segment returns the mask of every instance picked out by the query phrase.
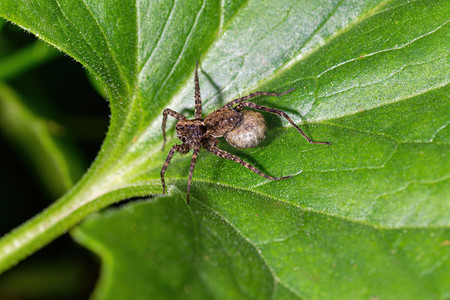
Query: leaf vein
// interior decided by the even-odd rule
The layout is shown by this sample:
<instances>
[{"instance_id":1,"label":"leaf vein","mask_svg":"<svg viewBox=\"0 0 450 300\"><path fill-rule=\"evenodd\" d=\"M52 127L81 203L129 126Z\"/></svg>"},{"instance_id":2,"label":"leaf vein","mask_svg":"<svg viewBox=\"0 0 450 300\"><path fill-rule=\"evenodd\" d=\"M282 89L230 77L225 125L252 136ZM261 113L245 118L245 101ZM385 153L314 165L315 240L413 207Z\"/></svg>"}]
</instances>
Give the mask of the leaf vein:
<instances>
[{"instance_id":1,"label":"leaf vein","mask_svg":"<svg viewBox=\"0 0 450 300\"><path fill-rule=\"evenodd\" d=\"M182 55L185 51L188 44L188 41L190 41L193 33L193 29L197 26L198 22L198 20L203 11L205 7L205 0L202 1L202 5L201 7L196 15L195 19L192 26L191 27L183 45L182 49L181 49L176 61L172 66L171 70L159 88L157 92L153 98L156 99L159 95L165 85L170 78L179 62L180 62Z\"/></svg>"},{"instance_id":2,"label":"leaf vein","mask_svg":"<svg viewBox=\"0 0 450 300\"><path fill-rule=\"evenodd\" d=\"M281 281L281 280L276 274L275 270L271 267L266 258L262 252L253 241L252 241L247 237L236 227L223 215L209 206L203 202L197 202L202 206L220 218L230 226L236 233L239 236L251 246L255 251L266 266L270 273L273 279L274 289L277 283L283 284L283 286L300 299L302 298L298 291L294 290L293 288L286 284Z\"/></svg>"},{"instance_id":3,"label":"leaf vein","mask_svg":"<svg viewBox=\"0 0 450 300\"><path fill-rule=\"evenodd\" d=\"M95 15L85 1L86 0L81 0L81 1L88 12L88 13L90 17L93 21L95 25L98 29L102 36L106 46L106 48L110 54L113 62L115 63L116 67L120 74L119 76L120 76L122 80L125 84L130 94L131 88L128 82L119 62L105 33L95 17Z\"/></svg>"},{"instance_id":4,"label":"leaf vein","mask_svg":"<svg viewBox=\"0 0 450 300\"><path fill-rule=\"evenodd\" d=\"M368 57L383 53L402 49L425 37L426 37L436 32L445 26L449 21L448 20L436 28L424 34L414 38L411 40L400 46L395 45L397 46L391 48L385 49L384 49L367 54L364 55L364 57ZM317 75L318 78L330 71L341 66L360 59L360 57L356 57L339 63L331 67Z\"/></svg>"},{"instance_id":5,"label":"leaf vein","mask_svg":"<svg viewBox=\"0 0 450 300\"><path fill-rule=\"evenodd\" d=\"M157 41L156 42L152 48L149 54L144 61L146 62L141 66L140 65L139 74L139 78L141 78L142 74L142 72L146 67L149 63L153 54L155 49L158 48L159 45L161 41L161 37L165 34L167 27L167 25L172 18L176 1L177 0L173 1L172 0L172 5L162 28L158 35Z\"/></svg>"}]
</instances>

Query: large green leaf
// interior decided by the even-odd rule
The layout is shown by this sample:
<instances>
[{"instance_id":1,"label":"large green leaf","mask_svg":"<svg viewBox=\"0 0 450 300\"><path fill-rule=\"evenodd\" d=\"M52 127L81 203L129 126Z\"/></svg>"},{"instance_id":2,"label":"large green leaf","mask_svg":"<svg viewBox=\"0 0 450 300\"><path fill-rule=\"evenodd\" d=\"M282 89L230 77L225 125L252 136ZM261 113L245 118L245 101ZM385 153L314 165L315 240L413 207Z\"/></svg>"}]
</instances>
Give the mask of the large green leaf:
<instances>
[{"instance_id":1,"label":"large green leaf","mask_svg":"<svg viewBox=\"0 0 450 300\"><path fill-rule=\"evenodd\" d=\"M76 238L100 255L103 261L103 274L94 299L167 299L203 299L207 298L228 299L310 299L425 299L444 298L448 296L448 249L449 229L414 228L380 229L346 219L328 216L322 213L308 211L297 205L246 191L239 191L239 201L236 197L236 191L225 188L211 188L202 193L203 202L196 201L188 208L178 197L128 205L123 209L91 218L75 231Z\"/></svg>"},{"instance_id":2,"label":"large green leaf","mask_svg":"<svg viewBox=\"0 0 450 300\"><path fill-rule=\"evenodd\" d=\"M231 98L257 90L284 91L292 87L296 90L280 98L261 97L254 102L286 110L298 124L314 139L332 142L332 146L309 144L284 120L267 115L270 130L266 141L258 148L237 151L221 141L220 147L242 157L273 176L294 175L291 179L275 182L266 180L236 164L201 151L194 175L191 207L185 204L186 181L190 157L176 156L169 167L167 179L171 196L128 205L122 209L97 215L75 231L77 239L98 253L104 260L104 271L96 297L103 299L185 297L231 298L235 297L264 298L449 298L450 292L446 277L450 270L449 134L448 59L448 6L445 1L249 1L245 2L193 1L138 2L126 4L109 1L7 1L0 2L0 15L24 27L81 62L102 81L109 94L112 114L108 136L96 161L81 182L56 204L0 242L0 267L5 268L66 230L89 213L126 197L161 193L159 172L167 152L159 152L162 143L160 128L162 110L167 106L192 117L193 99L193 73L196 59L201 61L200 80L205 111L210 112Z\"/></svg>"}]
</instances>

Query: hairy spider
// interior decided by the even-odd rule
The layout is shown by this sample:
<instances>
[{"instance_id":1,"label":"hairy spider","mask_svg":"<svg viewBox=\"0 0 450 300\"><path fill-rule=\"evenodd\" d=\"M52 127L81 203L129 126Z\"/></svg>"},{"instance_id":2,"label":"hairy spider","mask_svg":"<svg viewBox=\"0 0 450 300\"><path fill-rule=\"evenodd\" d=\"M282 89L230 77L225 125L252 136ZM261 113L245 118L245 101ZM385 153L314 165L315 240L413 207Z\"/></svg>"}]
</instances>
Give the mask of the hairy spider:
<instances>
[{"instance_id":1,"label":"hairy spider","mask_svg":"<svg viewBox=\"0 0 450 300\"><path fill-rule=\"evenodd\" d=\"M176 124L177 137L182 141L182 145L174 145L170 150L161 171L161 177L163 189L163 194L165 194L165 184L164 175L169 164L175 152L186 154L193 148L193 153L190 166L187 189L187 204L189 204L189 195L194 167L198 153L202 147L214 155L237 162L252 171L268 179L275 180L290 178L292 176L274 177L265 174L253 166L236 156L218 148L218 137L224 137L231 146L238 148L245 148L254 147L264 139L267 128L264 119L260 113L253 111L242 111L245 106L253 109L272 113L286 118L309 143L322 144L331 144L328 142L320 142L311 140L290 118L286 113L281 110L265 107L245 100L262 95L273 96L282 96L294 90L290 89L282 93L274 93L257 91L246 96L234 99L221 107L204 118L202 118L202 107L199 83L198 78L198 61L195 71L195 114L194 119L189 120L183 115L171 109L166 108L163 113L162 127L164 142L162 148L163 151L166 140L165 128L168 114L178 120Z\"/></svg>"}]
</instances>

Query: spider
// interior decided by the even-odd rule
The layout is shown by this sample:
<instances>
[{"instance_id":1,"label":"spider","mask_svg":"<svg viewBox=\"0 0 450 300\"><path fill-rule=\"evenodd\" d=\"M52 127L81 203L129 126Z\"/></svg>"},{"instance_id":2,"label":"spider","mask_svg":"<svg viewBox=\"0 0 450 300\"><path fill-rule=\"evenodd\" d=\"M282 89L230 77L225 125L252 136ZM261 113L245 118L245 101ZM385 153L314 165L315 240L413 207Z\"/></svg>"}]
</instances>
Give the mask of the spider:
<instances>
[{"instance_id":1,"label":"spider","mask_svg":"<svg viewBox=\"0 0 450 300\"><path fill-rule=\"evenodd\" d=\"M192 178L198 152L203 148L214 155L237 162L252 171L270 180L278 180L290 178L292 176L274 177L265 174L255 167L234 155L218 148L218 137L225 137L226 141L232 146L236 148L248 148L257 146L265 137L267 129L263 116L258 112L254 111L242 110L246 107L275 114L286 118L295 128L309 143L320 144L331 144L327 142L312 141L291 119L284 111L263 106L247 101L247 100L261 95L274 96L280 97L294 90L293 88L281 93L276 93L257 91L246 96L234 99L208 115L202 119L202 106L199 82L198 79L198 63L197 61L195 72L195 114L194 119L189 120L183 115L167 107L163 112L162 130L164 139L162 150L163 152L166 141L166 137L165 128L168 115L177 119L176 128L178 138L182 141L181 145L175 144L170 150L162 168L160 172L164 196L165 192L165 184L164 175L169 164L175 152L186 154L193 148L193 153L190 166L187 189L187 203L189 206L189 197Z\"/></svg>"}]
</instances>

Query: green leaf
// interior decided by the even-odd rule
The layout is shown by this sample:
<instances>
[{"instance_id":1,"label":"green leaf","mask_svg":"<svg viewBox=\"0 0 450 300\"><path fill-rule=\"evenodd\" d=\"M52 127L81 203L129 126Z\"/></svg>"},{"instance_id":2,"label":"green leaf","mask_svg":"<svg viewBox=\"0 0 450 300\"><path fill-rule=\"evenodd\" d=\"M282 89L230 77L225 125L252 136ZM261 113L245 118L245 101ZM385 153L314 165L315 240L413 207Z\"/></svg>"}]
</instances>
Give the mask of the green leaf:
<instances>
[{"instance_id":1,"label":"green leaf","mask_svg":"<svg viewBox=\"0 0 450 300\"><path fill-rule=\"evenodd\" d=\"M236 200L236 192L228 188L212 188L202 191L201 201L195 201L188 208L177 196L129 205L121 209L90 218L74 231L75 237L101 256L103 264L102 277L93 299L146 299L150 298L167 299L203 299L207 298L228 299L376 299L425 299L444 298L448 294L449 246L449 230L436 228L390 228L382 229L345 219L307 210L283 200L278 200L246 191L240 191Z\"/></svg>"},{"instance_id":2,"label":"green leaf","mask_svg":"<svg viewBox=\"0 0 450 300\"><path fill-rule=\"evenodd\" d=\"M123 209L97 215L75 231L77 239L98 253L104 261L103 276L96 294L97 299L147 298L150 294L157 298L243 298L448 298L450 294L445 280L449 270L450 211L449 194L449 116L448 5L443 1L302 1L249 1L245 2L193 1L138 2L126 4L109 1L37 1L8 1L0 2L0 15L24 27L79 61L104 83L111 106L111 125L99 156L81 182L55 205L0 241L0 269L4 269L65 231L91 212L128 197L162 193L159 173L167 152L161 152L161 113L167 106L192 117L193 99L193 72L196 60L201 62L200 81L204 112L210 112L229 100L256 90L284 91L295 87L295 91L279 98L261 97L254 102L284 110L315 140L332 141L332 146L308 144L285 120L266 114L270 129L267 138L260 147L244 150L233 149L221 140L220 147L245 159L272 176L293 175L291 179L273 182L261 177L232 162L201 152L195 169L189 208L184 202L190 157L177 155L170 164L167 175L170 196L128 205Z\"/></svg>"}]
</instances>

